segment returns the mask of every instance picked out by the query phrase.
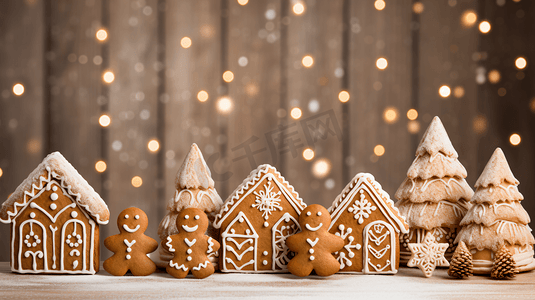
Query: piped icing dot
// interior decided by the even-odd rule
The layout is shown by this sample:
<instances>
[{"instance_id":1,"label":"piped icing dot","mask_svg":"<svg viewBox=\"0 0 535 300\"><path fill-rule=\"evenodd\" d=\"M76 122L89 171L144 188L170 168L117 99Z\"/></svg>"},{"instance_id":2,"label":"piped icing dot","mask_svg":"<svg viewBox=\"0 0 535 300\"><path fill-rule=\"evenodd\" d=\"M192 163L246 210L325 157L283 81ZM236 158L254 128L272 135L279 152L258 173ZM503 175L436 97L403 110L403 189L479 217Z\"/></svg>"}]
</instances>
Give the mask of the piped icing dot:
<instances>
[{"instance_id":1,"label":"piped icing dot","mask_svg":"<svg viewBox=\"0 0 535 300\"><path fill-rule=\"evenodd\" d=\"M58 206L54 203L51 203L53 204L49 204L51 205L49 206L51 210L55 210L57 207Z\"/></svg>"},{"instance_id":2,"label":"piped icing dot","mask_svg":"<svg viewBox=\"0 0 535 300\"><path fill-rule=\"evenodd\" d=\"M132 258L131 257L128 253L128 255L126 255L126 259L128 260Z\"/></svg>"},{"instance_id":3,"label":"piped icing dot","mask_svg":"<svg viewBox=\"0 0 535 300\"><path fill-rule=\"evenodd\" d=\"M140 218L139 215L135 215L135 217L133 217L137 220Z\"/></svg>"},{"instance_id":4,"label":"piped icing dot","mask_svg":"<svg viewBox=\"0 0 535 300\"><path fill-rule=\"evenodd\" d=\"M35 212L31 212L30 214L30 218L35 218L36 216Z\"/></svg>"},{"instance_id":5,"label":"piped icing dot","mask_svg":"<svg viewBox=\"0 0 535 300\"><path fill-rule=\"evenodd\" d=\"M131 248L127 248L127 252L131 252L133 250Z\"/></svg>"},{"instance_id":6,"label":"piped icing dot","mask_svg":"<svg viewBox=\"0 0 535 300\"><path fill-rule=\"evenodd\" d=\"M264 222L263 226L266 227L270 226L269 225L269 223L268 222Z\"/></svg>"},{"instance_id":7,"label":"piped icing dot","mask_svg":"<svg viewBox=\"0 0 535 300\"><path fill-rule=\"evenodd\" d=\"M312 261L316 258L314 256L310 256L309 260L310 259Z\"/></svg>"},{"instance_id":8,"label":"piped icing dot","mask_svg":"<svg viewBox=\"0 0 535 300\"><path fill-rule=\"evenodd\" d=\"M197 220L201 217L199 215L195 215L194 219Z\"/></svg>"},{"instance_id":9,"label":"piped icing dot","mask_svg":"<svg viewBox=\"0 0 535 300\"><path fill-rule=\"evenodd\" d=\"M50 199L54 201L58 199L58 194L57 193L53 193L50 195Z\"/></svg>"},{"instance_id":10,"label":"piped icing dot","mask_svg":"<svg viewBox=\"0 0 535 300\"><path fill-rule=\"evenodd\" d=\"M268 251L264 251L263 254L264 256L268 255Z\"/></svg>"},{"instance_id":11,"label":"piped icing dot","mask_svg":"<svg viewBox=\"0 0 535 300\"><path fill-rule=\"evenodd\" d=\"M190 257L189 255L187 258L188 261L191 261L192 259L191 255Z\"/></svg>"},{"instance_id":12,"label":"piped icing dot","mask_svg":"<svg viewBox=\"0 0 535 300\"><path fill-rule=\"evenodd\" d=\"M189 219L189 215L185 215L184 219Z\"/></svg>"},{"instance_id":13,"label":"piped icing dot","mask_svg":"<svg viewBox=\"0 0 535 300\"><path fill-rule=\"evenodd\" d=\"M323 214L321 212L317 212L317 216L321 216Z\"/></svg>"},{"instance_id":14,"label":"piped icing dot","mask_svg":"<svg viewBox=\"0 0 535 300\"><path fill-rule=\"evenodd\" d=\"M187 249L186 253L187 251L187 254L191 254L192 252L192 250L191 249Z\"/></svg>"},{"instance_id":15,"label":"piped icing dot","mask_svg":"<svg viewBox=\"0 0 535 300\"><path fill-rule=\"evenodd\" d=\"M130 218L129 217L129 215L127 214L123 217L126 219Z\"/></svg>"},{"instance_id":16,"label":"piped icing dot","mask_svg":"<svg viewBox=\"0 0 535 300\"><path fill-rule=\"evenodd\" d=\"M263 265L267 265L268 263L268 261L267 260L263 260Z\"/></svg>"},{"instance_id":17,"label":"piped icing dot","mask_svg":"<svg viewBox=\"0 0 535 300\"><path fill-rule=\"evenodd\" d=\"M307 216L311 216L311 212L309 210L306 214Z\"/></svg>"},{"instance_id":18,"label":"piped icing dot","mask_svg":"<svg viewBox=\"0 0 535 300\"><path fill-rule=\"evenodd\" d=\"M314 253L314 249L309 249L309 253L311 254Z\"/></svg>"},{"instance_id":19,"label":"piped icing dot","mask_svg":"<svg viewBox=\"0 0 535 300\"><path fill-rule=\"evenodd\" d=\"M72 218L76 218L78 215L79 214L75 211L73 211L72 213L71 211L71 216Z\"/></svg>"},{"instance_id":20,"label":"piped icing dot","mask_svg":"<svg viewBox=\"0 0 535 300\"><path fill-rule=\"evenodd\" d=\"M52 189L53 191L57 191L58 189L58 187L57 186L53 186Z\"/></svg>"}]
</instances>

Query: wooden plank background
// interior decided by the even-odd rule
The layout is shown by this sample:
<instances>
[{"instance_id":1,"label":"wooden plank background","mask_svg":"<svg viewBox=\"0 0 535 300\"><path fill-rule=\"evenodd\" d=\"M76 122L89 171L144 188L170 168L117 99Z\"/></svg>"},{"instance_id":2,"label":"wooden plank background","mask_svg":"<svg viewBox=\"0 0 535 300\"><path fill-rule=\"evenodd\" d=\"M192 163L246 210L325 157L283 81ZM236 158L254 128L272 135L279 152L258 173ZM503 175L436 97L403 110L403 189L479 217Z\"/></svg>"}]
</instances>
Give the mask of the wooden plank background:
<instances>
[{"instance_id":1,"label":"wooden plank background","mask_svg":"<svg viewBox=\"0 0 535 300\"><path fill-rule=\"evenodd\" d=\"M535 216L535 156L535 102L535 69L530 65L535 56L535 45L529 32L535 29L535 5L532 1L456 0L443 1L417 0L386 1L384 10L376 10L374 1L250 0L245 6L234 0L169 1L165 0L107 1L103 0L71 1L26 0L1 2L0 25L0 199L5 199L48 152L60 150L109 204L112 222L103 229L103 237L116 233L115 219L121 210L134 205L146 210L150 222L147 234L155 238L158 224L165 212L165 202L174 195L176 173L192 142L198 144L211 168L216 187L223 199L260 163L274 164L307 202L329 206L348 180L358 172L371 172L391 196L403 180L423 131L434 116L439 114L468 173L468 182L473 185L496 146L502 147L525 197L524 207ZM9 226L0 226L0 261L9 260ZM463 25L462 17L468 10L477 13L478 21L470 26ZM217 106L225 96L233 103L231 111L224 114ZM103 112L111 116L111 126L102 129L97 122ZM479 21L488 20L493 27L487 35L478 32ZM441 84L451 87L453 95L442 99L437 92ZM527 58L528 68L519 71L513 63L518 56ZM96 41L95 32L102 27L110 34L105 42ZM486 74L495 69L502 75L498 83L490 83ZM104 84L101 74L109 70L115 74L114 83ZM523 140L517 147L508 143L510 134L519 133ZM374 65L379 57L387 58L389 67L381 71ZM395 122L387 122L383 115L388 108L397 112ZM16 82L24 85L25 93L18 97L11 91ZM108 169L102 174L95 171L95 162L105 160ZM351 100L343 104L337 98L340 91L348 90ZM146 145L152 139L159 141L160 149L152 153ZM315 157L308 162L301 154L307 148L314 149ZM420 113L413 123L405 115L411 107ZM309 69L300 62L306 54L315 60ZM144 183L136 189L131 183L133 176L140 176ZM221 75L228 70L234 73L233 81L225 82ZM374 154L375 145L383 145L386 151L381 157ZM304 4L304 14L294 14L293 6ZM197 100L198 91L207 91L208 101ZM293 120L291 110L298 107L303 115ZM184 36L192 39L190 48L180 45Z\"/></svg>"}]
</instances>

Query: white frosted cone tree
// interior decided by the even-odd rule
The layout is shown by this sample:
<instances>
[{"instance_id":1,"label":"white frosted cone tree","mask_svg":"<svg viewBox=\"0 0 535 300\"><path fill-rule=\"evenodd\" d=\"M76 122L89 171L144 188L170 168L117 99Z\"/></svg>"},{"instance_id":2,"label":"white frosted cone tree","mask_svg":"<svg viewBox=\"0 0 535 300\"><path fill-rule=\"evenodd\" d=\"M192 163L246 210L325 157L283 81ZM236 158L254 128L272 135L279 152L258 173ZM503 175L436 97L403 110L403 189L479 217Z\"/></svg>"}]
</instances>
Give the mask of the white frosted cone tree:
<instances>
[{"instance_id":1,"label":"white frosted cone tree","mask_svg":"<svg viewBox=\"0 0 535 300\"><path fill-rule=\"evenodd\" d=\"M460 222L469 208L469 202L474 192L465 180L467 173L463 165L458 161L458 155L451 142L442 123L438 117L434 117L422 138L416 152L416 157L407 173L407 177L397 190L395 197L399 200L396 204L401 214L405 217L410 229L409 233L400 236L400 263L407 263L411 254L408 248L408 243L421 243L429 231L436 237L438 243L449 243L450 247L446 251L446 257L449 261L455 249L454 242Z\"/></svg>"},{"instance_id":2,"label":"white frosted cone tree","mask_svg":"<svg viewBox=\"0 0 535 300\"><path fill-rule=\"evenodd\" d=\"M209 169L205 161L201 152L196 144L192 144L191 148L177 174L176 179L176 189L175 196L168 201L167 208L167 213L159 225L158 232L161 241L166 242L168 236L179 233L176 224L176 219L180 211L187 208L198 208L204 211L208 216L210 223L206 234L214 239L218 240L218 230L214 229L212 224L223 203L214 186L214 182ZM160 261L160 266L170 260L173 255L166 250L166 247L159 247ZM217 270L218 257L210 257L212 263Z\"/></svg>"},{"instance_id":3,"label":"white frosted cone tree","mask_svg":"<svg viewBox=\"0 0 535 300\"><path fill-rule=\"evenodd\" d=\"M476 191L471 200L472 206L460 224L462 228L455 242L464 242L471 251L473 256L473 270L475 274L490 274L497 252L504 244L513 257L517 270L521 272L531 270L535 268L533 245L535 240L528 225L530 218L520 201L524 198L517 188L519 182L512 173L502 150L497 147L475 185Z\"/></svg>"}]
</instances>

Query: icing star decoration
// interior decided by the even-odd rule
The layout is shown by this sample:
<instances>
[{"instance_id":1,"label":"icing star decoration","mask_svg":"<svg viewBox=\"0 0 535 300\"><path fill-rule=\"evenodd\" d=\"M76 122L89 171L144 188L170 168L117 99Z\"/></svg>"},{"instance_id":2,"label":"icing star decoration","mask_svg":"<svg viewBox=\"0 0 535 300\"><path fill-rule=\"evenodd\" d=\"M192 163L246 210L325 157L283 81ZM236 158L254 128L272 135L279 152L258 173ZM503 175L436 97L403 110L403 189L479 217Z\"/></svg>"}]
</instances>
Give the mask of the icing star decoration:
<instances>
[{"instance_id":1,"label":"icing star decoration","mask_svg":"<svg viewBox=\"0 0 535 300\"><path fill-rule=\"evenodd\" d=\"M412 254L407 266L412 267L416 266L424 273L425 277L431 277L434 270L437 266L448 267L449 263L444 256L445 252L450 245L447 243L437 243L436 239L432 233L428 231L422 243L409 243L408 246Z\"/></svg>"}]
</instances>

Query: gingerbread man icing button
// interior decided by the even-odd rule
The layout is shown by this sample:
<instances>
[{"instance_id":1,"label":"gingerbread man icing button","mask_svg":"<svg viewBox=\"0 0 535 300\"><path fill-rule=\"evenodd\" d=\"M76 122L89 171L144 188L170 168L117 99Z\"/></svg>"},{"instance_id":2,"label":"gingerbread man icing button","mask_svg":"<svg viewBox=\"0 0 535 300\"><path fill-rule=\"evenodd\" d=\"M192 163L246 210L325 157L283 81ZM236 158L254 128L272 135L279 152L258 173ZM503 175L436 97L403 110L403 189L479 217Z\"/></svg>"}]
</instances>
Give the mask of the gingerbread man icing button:
<instances>
[{"instance_id":1,"label":"gingerbread man icing button","mask_svg":"<svg viewBox=\"0 0 535 300\"><path fill-rule=\"evenodd\" d=\"M204 212L197 208L188 208L180 212L176 220L176 225L179 233L168 237L166 242L162 240L162 246L175 255L170 261L166 269L169 274L177 278L185 278L190 271L196 278L205 278L214 273L214 268L208 257L211 253L217 252L220 247L219 242L205 235L209 222L208 218Z\"/></svg>"},{"instance_id":2,"label":"gingerbread man icing button","mask_svg":"<svg viewBox=\"0 0 535 300\"><path fill-rule=\"evenodd\" d=\"M144 233L148 225L148 220L147 215L140 209L133 206L122 211L118 216L117 223L120 234L111 236L105 239L104 246L115 254L106 260L103 265L104 269L110 274L118 276L123 276L129 271L136 276L144 276L152 274L156 269L156 264L146 255L157 249L158 243L153 239L145 235Z\"/></svg>"},{"instance_id":3,"label":"gingerbread man icing button","mask_svg":"<svg viewBox=\"0 0 535 300\"><path fill-rule=\"evenodd\" d=\"M340 264L331 253L333 253L342 249L344 245L344 240L340 237L328 232L331 221L330 213L321 205L313 204L302 211L299 218L299 222L302 232L298 233L287 238L286 243L290 250L297 254L292 258L288 264L288 269L292 274L303 277L309 275L314 270L318 276L329 276L335 274L340 268Z\"/></svg>"}]
</instances>

